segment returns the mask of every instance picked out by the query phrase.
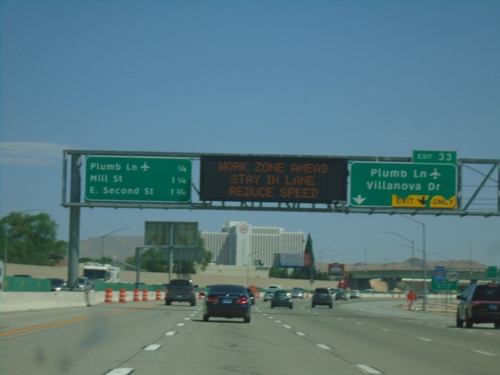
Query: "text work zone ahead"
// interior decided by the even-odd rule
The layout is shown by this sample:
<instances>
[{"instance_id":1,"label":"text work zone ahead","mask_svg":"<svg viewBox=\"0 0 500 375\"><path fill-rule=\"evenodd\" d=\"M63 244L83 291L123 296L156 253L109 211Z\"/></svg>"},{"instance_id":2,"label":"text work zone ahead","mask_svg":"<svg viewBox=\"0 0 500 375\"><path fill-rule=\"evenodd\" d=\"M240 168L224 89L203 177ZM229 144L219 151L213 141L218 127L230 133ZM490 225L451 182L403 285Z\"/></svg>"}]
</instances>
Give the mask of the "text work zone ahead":
<instances>
[{"instance_id":1,"label":"text work zone ahead","mask_svg":"<svg viewBox=\"0 0 500 375\"><path fill-rule=\"evenodd\" d=\"M211 155L201 157L201 174L200 199L207 201L235 201L328 203L346 200L347 172L347 160L335 158L305 158L254 156L223 156Z\"/></svg>"}]
</instances>

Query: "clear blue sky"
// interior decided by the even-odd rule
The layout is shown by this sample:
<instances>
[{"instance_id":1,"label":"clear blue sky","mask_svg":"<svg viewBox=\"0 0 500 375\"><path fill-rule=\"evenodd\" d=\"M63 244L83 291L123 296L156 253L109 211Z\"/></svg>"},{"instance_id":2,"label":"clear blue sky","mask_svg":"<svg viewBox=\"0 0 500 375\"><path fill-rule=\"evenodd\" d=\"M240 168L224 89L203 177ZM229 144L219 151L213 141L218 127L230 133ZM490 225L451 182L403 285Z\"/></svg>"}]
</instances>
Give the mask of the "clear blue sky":
<instances>
[{"instance_id":1,"label":"clear blue sky","mask_svg":"<svg viewBox=\"0 0 500 375\"><path fill-rule=\"evenodd\" d=\"M68 240L69 210L61 207L62 149L157 151L218 153L411 157L412 150L456 150L459 158L500 159L500 2L479 0L335 1L49 1L0 1L0 215L36 208L46 209L59 225L59 239ZM317 259L350 263L402 261L412 254L397 237L380 235L376 231L394 231L422 246L421 226L398 216L219 211L82 209L81 238L99 237L121 227L135 227L115 234L143 235L145 221L199 221L199 229L217 232L226 221L246 221L255 226L272 226L311 234ZM488 265L500 265L500 218L418 216L414 218L426 223L429 260L473 259Z\"/></svg>"}]
</instances>

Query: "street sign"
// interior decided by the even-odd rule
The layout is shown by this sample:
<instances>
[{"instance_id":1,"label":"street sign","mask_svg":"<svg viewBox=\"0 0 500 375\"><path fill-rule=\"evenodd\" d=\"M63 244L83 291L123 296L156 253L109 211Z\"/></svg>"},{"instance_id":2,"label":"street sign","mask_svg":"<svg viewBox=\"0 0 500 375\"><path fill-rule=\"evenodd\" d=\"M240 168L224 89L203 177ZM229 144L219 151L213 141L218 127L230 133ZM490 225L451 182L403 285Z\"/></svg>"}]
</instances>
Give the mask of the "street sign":
<instances>
[{"instance_id":1,"label":"street sign","mask_svg":"<svg viewBox=\"0 0 500 375\"><path fill-rule=\"evenodd\" d=\"M486 277L491 278L496 278L498 273L498 268L495 266L489 266L487 269L486 273Z\"/></svg>"},{"instance_id":2,"label":"street sign","mask_svg":"<svg viewBox=\"0 0 500 375\"><path fill-rule=\"evenodd\" d=\"M435 151L417 150L413 150L413 154L412 159L414 163L423 163L446 164L450 164L457 165L457 151Z\"/></svg>"},{"instance_id":3,"label":"street sign","mask_svg":"<svg viewBox=\"0 0 500 375\"><path fill-rule=\"evenodd\" d=\"M129 157L89 156L86 159L85 182L85 201L140 202L191 202L191 160L182 158Z\"/></svg>"},{"instance_id":4,"label":"street sign","mask_svg":"<svg viewBox=\"0 0 500 375\"><path fill-rule=\"evenodd\" d=\"M350 181L350 206L382 207L423 208L448 209L457 209L457 169L455 165L449 164L403 163L367 162L353 162L351 166Z\"/></svg>"},{"instance_id":5,"label":"street sign","mask_svg":"<svg viewBox=\"0 0 500 375\"><path fill-rule=\"evenodd\" d=\"M449 282L458 282L460 277L458 272L456 271L447 271L446 276L446 280Z\"/></svg>"}]
</instances>

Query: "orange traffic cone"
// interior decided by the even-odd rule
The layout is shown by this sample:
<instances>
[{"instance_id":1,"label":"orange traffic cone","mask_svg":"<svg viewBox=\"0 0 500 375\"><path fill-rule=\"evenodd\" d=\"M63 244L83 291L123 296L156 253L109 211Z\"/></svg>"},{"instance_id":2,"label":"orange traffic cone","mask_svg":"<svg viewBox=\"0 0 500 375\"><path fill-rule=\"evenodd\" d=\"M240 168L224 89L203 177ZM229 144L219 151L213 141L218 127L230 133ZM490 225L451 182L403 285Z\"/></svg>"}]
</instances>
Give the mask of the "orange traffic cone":
<instances>
[{"instance_id":1,"label":"orange traffic cone","mask_svg":"<svg viewBox=\"0 0 500 375\"><path fill-rule=\"evenodd\" d=\"M142 301L147 302L149 300L148 297L148 291L149 290L145 289L143 291L143 296Z\"/></svg>"},{"instance_id":2,"label":"orange traffic cone","mask_svg":"<svg viewBox=\"0 0 500 375\"><path fill-rule=\"evenodd\" d=\"M140 291L137 287L135 290L134 288L134 294L133 301L136 302L140 302L141 300L140 295Z\"/></svg>"},{"instance_id":3,"label":"orange traffic cone","mask_svg":"<svg viewBox=\"0 0 500 375\"><path fill-rule=\"evenodd\" d=\"M105 291L105 303L109 303L110 304L112 303L113 295L113 290L111 288L107 288Z\"/></svg>"},{"instance_id":4,"label":"orange traffic cone","mask_svg":"<svg viewBox=\"0 0 500 375\"><path fill-rule=\"evenodd\" d=\"M119 301L121 303L126 303L126 291L123 287L121 290L120 288Z\"/></svg>"},{"instance_id":5,"label":"orange traffic cone","mask_svg":"<svg viewBox=\"0 0 500 375\"><path fill-rule=\"evenodd\" d=\"M157 301L161 301L162 299L162 291L161 289L157 289L156 294L156 299Z\"/></svg>"}]
</instances>

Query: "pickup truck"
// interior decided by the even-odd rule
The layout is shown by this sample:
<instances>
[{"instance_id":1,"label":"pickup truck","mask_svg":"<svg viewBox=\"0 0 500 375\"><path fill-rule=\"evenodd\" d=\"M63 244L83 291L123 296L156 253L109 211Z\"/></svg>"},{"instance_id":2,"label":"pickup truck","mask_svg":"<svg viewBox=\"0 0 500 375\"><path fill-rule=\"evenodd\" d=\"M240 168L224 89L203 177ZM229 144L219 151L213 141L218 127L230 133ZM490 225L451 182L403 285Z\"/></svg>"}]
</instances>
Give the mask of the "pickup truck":
<instances>
[{"instance_id":1,"label":"pickup truck","mask_svg":"<svg viewBox=\"0 0 500 375\"><path fill-rule=\"evenodd\" d=\"M172 302L189 302L191 306L196 306L196 296L195 289L198 285L193 285L190 280L182 279L172 279L166 287L166 293L165 304L170 306Z\"/></svg>"}]
</instances>

